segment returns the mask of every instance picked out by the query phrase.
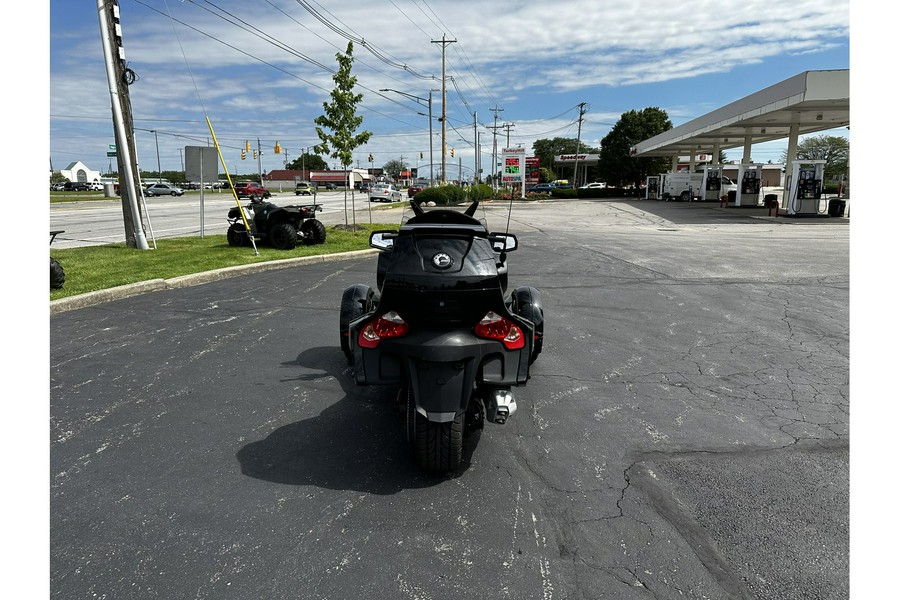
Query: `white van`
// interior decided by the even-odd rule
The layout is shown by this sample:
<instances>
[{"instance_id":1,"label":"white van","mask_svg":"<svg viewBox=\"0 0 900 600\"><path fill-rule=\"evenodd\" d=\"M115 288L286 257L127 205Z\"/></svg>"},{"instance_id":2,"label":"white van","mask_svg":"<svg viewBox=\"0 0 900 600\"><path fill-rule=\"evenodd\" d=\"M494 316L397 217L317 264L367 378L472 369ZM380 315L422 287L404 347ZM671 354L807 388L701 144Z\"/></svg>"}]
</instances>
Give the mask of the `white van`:
<instances>
[{"instance_id":1,"label":"white van","mask_svg":"<svg viewBox=\"0 0 900 600\"><path fill-rule=\"evenodd\" d=\"M665 200L691 201L699 198L703 179L703 172L690 173L686 171L665 173L661 175L660 197ZM722 175L720 193L726 195L732 191L737 192L737 186L728 176Z\"/></svg>"}]
</instances>

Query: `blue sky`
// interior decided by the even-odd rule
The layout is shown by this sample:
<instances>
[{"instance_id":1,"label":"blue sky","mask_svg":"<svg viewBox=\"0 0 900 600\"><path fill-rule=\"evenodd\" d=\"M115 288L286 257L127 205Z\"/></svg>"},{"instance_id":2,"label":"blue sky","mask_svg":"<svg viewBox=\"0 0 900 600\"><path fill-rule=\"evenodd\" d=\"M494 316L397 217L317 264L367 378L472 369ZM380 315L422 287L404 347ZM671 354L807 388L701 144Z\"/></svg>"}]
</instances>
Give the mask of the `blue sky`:
<instances>
[{"instance_id":1,"label":"blue sky","mask_svg":"<svg viewBox=\"0 0 900 600\"><path fill-rule=\"evenodd\" d=\"M687 5L664 0L486 2L466 0L345 0L339 3L290 0L233 1L120 0L125 57L138 78L130 88L140 167L155 171L158 153L162 170L181 170L183 147L206 144L210 137L204 118L210 118L230 171L256 172L255 161L239 159L245 140L263 149L262 171L283 167L284 157L271 151L277 140L291 160L318 141L313 124L331 88L336 53L345 50L349 38L356 40L353 71L364 98L358 110L373 138L353 156L365 168L370 152L378 165L401 158L414 166L429 160L427 107L397 93L378 91L387 87L426 99L432 88L434 160L440 162L441 46L436 40L456 40L446 46L448 142L467 170L474 166L474 122L477 117L484 154L490 152L495 111L500 126L509 124L509 145L530 147L535 138L577 137L578 104L587 103L580 140L595 148L625 111L653 106L666 110L675 126L806 70L849 68L849 0L823 0L776 3L753 0L698 1ZM79 160L96 170L108 169L107 148L114 140L96 2L49 1L49 155L54 170ZM754 146L754 161L779 161L787 142ZM506 127L498 138L498 148L506 145ZM729 158L740 159L740 151L728 151ZM850 135L845 129L828 134Z\"/></svg>"}]
</instances>

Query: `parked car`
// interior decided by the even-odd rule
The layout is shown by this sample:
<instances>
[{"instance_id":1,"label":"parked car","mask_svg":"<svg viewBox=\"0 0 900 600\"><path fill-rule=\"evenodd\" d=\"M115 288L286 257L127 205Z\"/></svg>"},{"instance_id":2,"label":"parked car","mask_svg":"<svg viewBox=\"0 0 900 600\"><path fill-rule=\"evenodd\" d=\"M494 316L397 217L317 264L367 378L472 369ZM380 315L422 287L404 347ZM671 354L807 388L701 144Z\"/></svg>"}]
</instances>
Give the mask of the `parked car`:
<instances>
[{"instance_id":1,"label":"parked car","mask_svg":"<svg viewBox=\"0 0 900 600\"><path fill-rule=\"evenodd\" d=\"M63 182L56 182L58 183L51 184L50 187L50 191L62 191L66 189L66 184Z\"/></svg>"},{"instance_id":2,"label":"parked car","mask_svg":"<svg viewBox=\"0 0 900 600\"><path fill-rule=\"evenodd\" d=\"M165 195L178 196L182 196L184 192L181 188L175 186L167 183L155 183L147 186L144 193L148 196L160 196Z\"/></svg>"},{"instance_id":3,"label":"parked car","mask_svg":"<svg viewBox=\"0 0 900 600\"><path fill-rule=\"evenodd\" d=\"M397 202L402 200L402 192L392 185L384 184L376 184L369 192L369 201L372 202L376 201L383 202Z\"/></svg>"},{"instance_id":4,"label":"parked car","mask_svg":"<svg viewBox=\"0 0 900 600\"><path fill-rule=\"evenodd\" d=\"M99 182L92 182L88 183L88 189L92 191L102 191L103 189L103 184Z\"/></svg>"},{"instance_id":5,"label":"parked car","mask_svg":"<svg viewBox=\"0 0 900 600\"><path fill-rule=\"evenodd\" d=\"M295 186L295 195L313 195L316 193L316 189L311 182L297 182Z\"/></svg>"},{"instance_id":6,"label":"parked car","mask_svg":"<svg viewBox=\"0 0 900 600\"><path fill-rule=\"evenodd\" d=\"M69 181L64 184L64 189L67 191L87 191L89 188L87 182L73 182Z\"/></svg>"},{"instance_id":7,"label":"parked car","mask_svg":"<svg viewBox=\"0 0 900 600\"><path fill-rule=\"evenodd\" d=\"M234 189L238 197L257 198L262 198L266 199L272 196L271 195L267 188L256 182L251 182L243 181L234 183Z\"/></svg>"},{"instance_id":8,"label":"parked car","mask_svg":"<svg viewBox=\"0 0 900 600\"><path fill-rule=\"evenodd\" d=\"M608 185L604 182L593 182L582 186L578 189L606 189Z\"/></svg>"},{"instance_id":9,"label":"parked car","mask_svg":"<svg viewBox=\"0 0 900 600\"><path fill-rule=\"evenodd\" d=\"M359 189L360 192L367 193L371 190L371 184L366 182L360 184Z\"/></svg>"},{"instance_id":10,"label":"parked car","mask_svg":"<svg viewBox=\"0 0 900 600\"><path fill-rule=\"evenodd\" d=\"M554 189L555 189L555 186L549 183L540 183L531 187L526 190L528 192L538 192L536 193L544 192L548 193Z\"/></svg>"},{"instance_id":11,"label":"parked car","mask_svg":"<svg viewBox=\"0 0 900 600\"><path fill-rule=\"evenodd\" d=\"M337 188L336 184L335 184L331 182L322 182L324 183L319 183L318 182L317 187L321 188L323 187L327 190L336 190Z\"/></svg>"},{"instance_id":12,"label":"parked car","mask_svg":"<svg viewBox=\"0 0 900 600\"><path fill-rule=\"evenodd\" d=\"M419 185L412 185L408 187L407 194L409 198L413 198L417 193L423 190L427 186Z\"/></svg>"}]
</instances>

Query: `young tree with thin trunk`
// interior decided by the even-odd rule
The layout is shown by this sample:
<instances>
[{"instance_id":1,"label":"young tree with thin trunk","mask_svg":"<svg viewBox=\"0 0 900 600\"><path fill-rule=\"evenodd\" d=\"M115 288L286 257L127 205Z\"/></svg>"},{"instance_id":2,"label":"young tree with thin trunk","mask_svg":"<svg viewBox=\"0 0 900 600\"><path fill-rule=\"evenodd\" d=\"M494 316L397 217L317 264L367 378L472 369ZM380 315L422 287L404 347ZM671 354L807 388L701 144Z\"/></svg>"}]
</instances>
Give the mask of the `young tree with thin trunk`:
<instances>
[{"instance_id":1,"label":"young tree with thin trunk","mask_svg":"<svg viewBox=\"0 0 900 600\"><path fill-rule=\"evenodd\" d=\"M336 54L339 70L332 76L336 86L331 93L331 103L323 103L324 114L315 119L316 131L322 142L314 147L315 152L328 155L339 161L345 172L352 163L353 150L369 141L372 133L368 131L355 133L362 123L364 117L356 115L356 107L364 95L353 93L357 78L351 75L353 59L353 43L349 41L346 52ZM347 209L347 194L353 183L348 181L345 187L345 225L348 224ZM353 208L355 226L355 201Z\"/></svg>"}]
</instances>

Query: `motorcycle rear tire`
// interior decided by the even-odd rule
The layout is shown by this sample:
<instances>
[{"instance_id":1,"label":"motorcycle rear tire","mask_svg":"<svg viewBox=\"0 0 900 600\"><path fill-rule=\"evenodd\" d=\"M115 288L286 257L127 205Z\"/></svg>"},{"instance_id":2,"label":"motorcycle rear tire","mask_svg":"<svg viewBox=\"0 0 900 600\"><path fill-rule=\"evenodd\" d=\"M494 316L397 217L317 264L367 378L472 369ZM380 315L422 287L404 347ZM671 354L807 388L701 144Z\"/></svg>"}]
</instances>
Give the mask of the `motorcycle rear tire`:
<instances>
[{"instance_id":1,"label":"motorcycle rear tire","mask_svg":"<svg viewBox=\"0 0 900 600\"><path fill-rule=\"evenodd\" d=\"M448 473L458 469L462 461L465 415L458 415L453 421L442 423L432 422L418 413L412 388L407 386L407 433L418 467L424 471L434 473Z\"/></svg>"}]
</instances>

